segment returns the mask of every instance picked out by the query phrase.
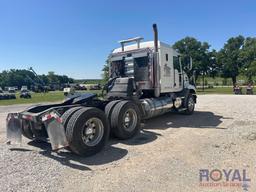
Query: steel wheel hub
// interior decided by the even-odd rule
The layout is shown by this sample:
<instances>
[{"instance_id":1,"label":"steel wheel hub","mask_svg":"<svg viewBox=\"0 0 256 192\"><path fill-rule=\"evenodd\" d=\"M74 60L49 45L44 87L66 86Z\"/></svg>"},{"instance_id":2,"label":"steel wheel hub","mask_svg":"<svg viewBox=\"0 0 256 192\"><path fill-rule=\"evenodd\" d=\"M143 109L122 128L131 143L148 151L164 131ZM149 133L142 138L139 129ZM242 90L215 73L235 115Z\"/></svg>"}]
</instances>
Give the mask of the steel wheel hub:
<instances>
[{"instance_id":1,"label":"steel wheel hub","mask_svg":"<svg viewBox=\"0 0 256 192\"><path fill-rule=\"evenodd\" d=\"M98 144L101 140L103 136L104 132L104 129L102 121L98 118L95 117L88 119L85 124L84 129L82 131L82 139L85 144L89 146L94 146Z\"/></svg>"},{"instance_id":2,"label":"steel wheel hub","mask_svg":"<svg viewBox=\"0 0 256 192\"><path fill-rule=\"evenodd\" d=\"M194 107L194 102L193 98L190 97L188 103L188 107L189 111L192 111Z\"/></svg>"},{"instance_id":3,"label":"steel wheel hub","mask_svg":"<svg viewBox=\"0 0 256 192\"><path fill-rule=\"evenodd\" d=\"M133 109L129 109L125 112L123 122L124 128L128 131L132 131L136 128L137 120L137 114L135 110Z\"/></svg>"}]
</instances>

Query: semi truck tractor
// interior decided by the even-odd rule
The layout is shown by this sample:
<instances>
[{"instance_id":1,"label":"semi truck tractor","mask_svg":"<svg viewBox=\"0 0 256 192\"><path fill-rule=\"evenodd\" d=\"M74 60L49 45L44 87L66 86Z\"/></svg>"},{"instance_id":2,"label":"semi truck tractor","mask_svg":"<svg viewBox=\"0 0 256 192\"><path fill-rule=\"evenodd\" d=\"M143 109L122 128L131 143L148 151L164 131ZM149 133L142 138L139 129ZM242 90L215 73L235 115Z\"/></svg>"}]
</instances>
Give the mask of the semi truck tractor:
<instances>
[{"instance_id":1,"label":"semi truck tractor","mask_svg":"<svg viewBox=\"0 0 256 192\"><path fill-rule=\"evenodd\" d=\"M113 50L108 57L109 71L109 80L103 89L105 94L104 98L98 98L96 94L87 93L67 98L64 102L56 104L39 105L33 106L21 112L8 114L7 119L7 135L8 143L21 142L22 135L32 140L38 140L43 139L50 142L53 150L57 150L61 148L66 148L79 155L86 156L92 155L100 151L105 145L111 132L114 136L120 139L129 139L139 132L141 126L141 122L159 115L172 111L190 115L194 112L195 104L197 100L196 91L195 87L186 73L184 69L188 70L192 69L192 59L183 59L181 55L169 45L159 41L158 36L157 25L153 23L154 41L143 42L143 37L138 37L120 41L121 46Z\"/></svg>"}]
</instances>

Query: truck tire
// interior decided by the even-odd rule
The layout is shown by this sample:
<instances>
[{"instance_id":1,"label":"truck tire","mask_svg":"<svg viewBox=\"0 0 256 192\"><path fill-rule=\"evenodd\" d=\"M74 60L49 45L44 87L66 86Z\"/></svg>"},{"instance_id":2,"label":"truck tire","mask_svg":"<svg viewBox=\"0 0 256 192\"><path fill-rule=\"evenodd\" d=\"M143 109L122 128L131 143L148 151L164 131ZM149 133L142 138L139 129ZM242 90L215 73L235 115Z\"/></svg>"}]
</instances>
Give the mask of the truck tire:
<instances>
[{"instance_id":1,"label":"truck tire","mask_svg":"<svg viewBox=\"0 0 256 192\"><path fill-rule=\"evenodd\" d=\"M106 105L105 109L105 113L110 123L111 119L111 115L113 111L114 108L119 101L120 103L120 100L115 100L110 102Z\"/></svg>"},{"instance_id":2,"label":"truck tire","mask_svg":"<svg viewBox=\"0 0 256 192\"><path fill-rule=\"evenodd\" d=\"M108 139L109 135L109 124L107 118L104 113L104 112L96 108L91 107L87 107L78 110L73 114L68 122L66 129L66 133L67 139L69 143L69 147L71 151L79 155L86 156L90 156L95 154L101 150L105 145Z\"/></svg>"},{"instance_id":3,"label":"truck tire","mask_svg":"<svg viewBox=\"0 0 256 192\"><path fill-rule=\"evenodd\" d=\"M194 98L192 94L189 94L186 99L185 102L184 106L186 109L184 112L184 114L189 115L193 114L195 106L195 103Z\"/></svg>"},{"instance_id":4,"label":"truck tire","mask_svg":"<svg viewBox=\"0 0 256 192\"><path fill-rule=\"evenodd\" d=\"M113 129L113 133L117 138L122 139L126 139L130 138L136 134L139 131L140 127L141 118L138 106L133 102L131 101L121 101L115 106L111 115L111 128Z\"/></svg>"},{"instance_id":5,"label":"truck tire","mask_svg":"<svg viewBox=\"0 0 256 192\"><path fill-rule=\"evenodd\" d=\"M65 112L64 113L61 117L62 119L62 123L64 127L65 131L69 120L73 114L77 111L83 107L73 107L69 109Z\"/></svg>"}]
</instances>

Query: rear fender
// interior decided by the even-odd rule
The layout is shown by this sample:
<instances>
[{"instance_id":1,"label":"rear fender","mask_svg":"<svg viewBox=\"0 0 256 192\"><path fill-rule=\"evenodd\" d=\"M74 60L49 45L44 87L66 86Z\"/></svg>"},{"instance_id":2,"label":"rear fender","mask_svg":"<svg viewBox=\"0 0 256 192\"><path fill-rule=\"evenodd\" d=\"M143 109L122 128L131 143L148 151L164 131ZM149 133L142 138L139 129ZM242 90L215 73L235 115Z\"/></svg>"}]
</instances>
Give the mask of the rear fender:
<instances>
[{"instance_id":1,"label":"rear fender","mask_svg":"<svg viewBox=\"0 0 256 192\"><path fill-rule=\"evenodd\" d=\"M42 117L42 120L45 126L51 144L52 150L57 150L68 146L68 142L66 136L64 127L62 123L62 119L61 119L59 114L55 111L52 111Z\"/></svg>"}]
</instances>

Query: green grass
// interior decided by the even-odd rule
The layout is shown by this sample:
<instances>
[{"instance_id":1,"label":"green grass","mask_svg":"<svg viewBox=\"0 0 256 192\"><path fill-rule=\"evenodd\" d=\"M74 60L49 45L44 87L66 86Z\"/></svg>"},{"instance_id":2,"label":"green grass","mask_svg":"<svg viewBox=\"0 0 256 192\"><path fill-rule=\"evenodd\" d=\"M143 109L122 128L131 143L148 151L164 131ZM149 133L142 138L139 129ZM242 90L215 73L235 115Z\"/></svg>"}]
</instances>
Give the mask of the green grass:
<instances>
[{"instance_id":1,"label":"green grass","mask_svg":"<svg viewBox=\"0 0 256 192\"><path fill-rule=\"evenodd\" d=\"M55 102L59 102L65 99L64 95L62 91L50 91L52 92L42 93L32 93L32 98L30 99L22 99L19 97L19 93L16 93L16 99L6 100L0 100L0 106L3 105L10 105L21 104L34 103L38 103ZM88 90L90 91L84 91L86 94L86 92L95 93L99 95L101 94L101 90L92 90L94 91Z\"/></svg>"},{"instance_id":2,"label":"green grass","mask_svg":"<svg viewBox=\"0 0 256 192\"><path fill-rule=\"evenodd\" d=\"M216 85L227 85L231 86L233 85L232 80L233 79L229 78L215 77L216 78L208 77L206 75L205 80L205 84ZM237 77L237 83L240 85L244 84L245 85L247 84L248 80L248 78L246 76L240 75L238 76ZM198 85L202 85L203 83L202 76L199 76L196 83ZM256 77L253 77L252 81L256 82Z\"/></svg>"},{"instance_id":3,"label":"green grass","mask_svg":"<svg viewBox=\"0 0 256 192\"><path fill-rule=\"evenodd\" d=\"M198 88L197 91L198 94L233 94L233 88L231 87L216 87L212 88L208 88L204 89L204 90L203 92L202 88Z\"/></svg>"},{"instance_id":4,"label":"green grass","mask_svg":"<svg viewBox=\"0 0 256 192\"><path fill-rule=\"evenodd\" d=\"M19 93L16 94L17 99L7 100L0 100L0 106L3 105L13 105L18 104L37 103L55 102L59 102L65 99L62 91L53 91L55 92L41 93L32 93L32 98L30 99L23 99L19 98ZM205 88L204 92L203 90L202 92L202 88L198 88L197 91L197 93L201 95L204 94L233 94L232 89L232 87L217 87L213 88ZM87 90L89 91L84 91L86 94L86 92L95 93L99 95L100 97L101 93L101 90ZM244 90L246 88L243 88L243 92Z\"/></svg>"}]
</instances>

